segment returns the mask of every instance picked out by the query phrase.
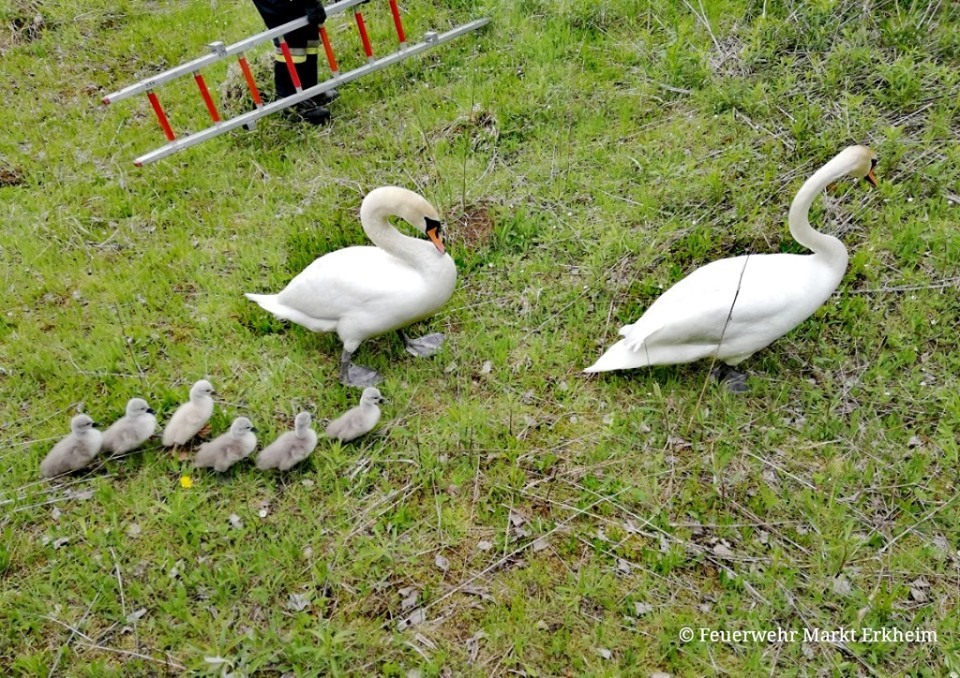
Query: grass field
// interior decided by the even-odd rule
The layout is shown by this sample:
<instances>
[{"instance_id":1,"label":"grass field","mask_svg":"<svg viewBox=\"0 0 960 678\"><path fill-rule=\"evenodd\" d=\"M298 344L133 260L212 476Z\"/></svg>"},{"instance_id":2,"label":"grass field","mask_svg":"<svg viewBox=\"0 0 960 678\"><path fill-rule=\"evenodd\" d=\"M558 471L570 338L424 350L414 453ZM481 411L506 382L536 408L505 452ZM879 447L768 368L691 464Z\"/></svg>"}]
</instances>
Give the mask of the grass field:
<instances>
[{"instance_id":1,"label":"grass field","mask_svg":"<svg viewBox=\"0 0 960 678\"><path fill-rule=\"evenodd\" d=\"M609 0L460 0L403 2L409 37L489 15L489 28L343 88L329 128L296 127L277 116L139 170L131 161L164 140L144 99L100 106L102 95L203 53L211 40L235 41L263 29L251 3L206 1L6 0L0 9L0 465L0 674L14 676L211 675L890 675L939 676L960 673L960 502L958 498L960 217L960 8L953 2L913 0ZM376 433L350 446L321 442L311 459L286 474L263 474L247 461L221 477L192 470L158 445L58 482L39 481L39 462L79 409L108 424L134 395L148 399L163 424L196 379L208 377L220 393L211 428L218 434L242 413L270 440L306 408L321 422L356 403L358 392L337 384L339 341L270 319L242 293L276 291L316 256L366 240L356 218L363 194L384 183L416 189L440 209L461 279L448 307L416 329L447 333L444 350L431 360L414 360L393 336L367 342L357 360L384 373L385 415ZM867 143L879 153L878 188L843 180L815 202L810 221L845 240L851 265L836 294L814 317L747 363L751 392L736 396L709 380L707 363L587 377L580 372L671 283L712 259L749 252L802 252L786 230L787 207L804 178L849 143ZM158 90L178 131L200 130L205 114L190 80ZM352 18L338 15L328 24L345 69L363 62ZM378 51L392 50L389 5L376 0L363 8ZM785 631L786 640L701 640L700 631ZM935 632L937 640L868 642L862 629ZM854 637L803 638L815 631L854 630ZM206 74L216 91L226 69Z\"/></svg>"}]
</instances>

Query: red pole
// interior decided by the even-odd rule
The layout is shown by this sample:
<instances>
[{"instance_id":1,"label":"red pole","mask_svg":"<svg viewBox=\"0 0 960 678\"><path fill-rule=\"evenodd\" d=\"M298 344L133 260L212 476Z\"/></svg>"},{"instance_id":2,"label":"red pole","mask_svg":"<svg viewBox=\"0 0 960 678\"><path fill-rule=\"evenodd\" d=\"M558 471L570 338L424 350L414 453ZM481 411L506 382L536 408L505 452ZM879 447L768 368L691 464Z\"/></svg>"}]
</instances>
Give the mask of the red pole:
<instances>
[{"instance_id":1,"label":"red pole","mask_svg":"<svg viewBox=\"0 0 960 678\"><path fill-rule=\"evenodd\" d=\"M302 91L302 87L291 52L285 40L280 39L279 45L288 69L291 79L296 91L298 92Z\"/></svg>"},{"instance_id":2,"label":"red pole","mask_svg":"<svg viewBox=\"0 0 960 678\"><path fill-rule=\"evenodd\" d=\"M264 104L254 79L251 69L247 60L243 54L239 54L238 59L239 63L255 105L259 108Z\"/></svg>"},{"instance_id":3,"label":"red pole","mask_svg":"<svg viewBox=\"0 0 960 678\"><path fill-rule=\"evenodd\" d=\"M174 141L176 137L172 129L165 113L156 95L152 90L148 90L147 95L149 100L158 119L160 125L163 130L168 141Z\"/></svg>"},{"instance_id":4,"label":"red pole","mask_svg":"<svg viewBox=\"0 0 960 678\"><path fill-rule=\"evenodd\" d=\"M220 122L220 117L210 93L204 80L199 71L194 71L194 77L208 111L214 123Z\"/></svg>"},{"instance_id":5,"label":"red pole","mask_svg":"<svg viewBox=\"0 0 960 678\"><path fill-rule=\"evenodd\" d=\"M390 0L390 6L398 36L399 42L401 46L404 46L406 42L404 30L402 24L397 0Z\"/></svg>"},{"instance_id":6,"label":"red pole","mask_svg":"<svg viewBox=\"0 0 960 678\"><path fill-rule=\"evenodd\" d=\"M368 60L372 60L374 56L372 48L362 15L356 8L354 12L356 21L365 52Z\"/></svg>"},{"instance_id":7,"label":"red pole","mask_svg":"<svg viewBox=\"0 0 960 678\"><path fill-rule=\"evenodd\" d=\"M334 75L338 73L338 65L326 30L324 26L320 26L319 32L324 48L326 56L331 71Z\"/></svg>"}]
</instances>

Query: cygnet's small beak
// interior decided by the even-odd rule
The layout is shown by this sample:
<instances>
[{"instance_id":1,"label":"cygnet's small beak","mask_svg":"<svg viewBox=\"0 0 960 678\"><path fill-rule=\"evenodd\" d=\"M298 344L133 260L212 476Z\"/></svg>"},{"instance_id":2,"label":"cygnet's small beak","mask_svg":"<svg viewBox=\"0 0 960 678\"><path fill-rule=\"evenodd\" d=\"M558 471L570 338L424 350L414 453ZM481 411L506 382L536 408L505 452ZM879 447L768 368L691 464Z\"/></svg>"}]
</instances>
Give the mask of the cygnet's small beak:
<instances>
[{"instance_id":1,"label":"cygnet's small beak","mask_svg":"<svg viewBox=\"0 0 960 678\"><path fill-rule=\"evenodd\" d=\"M148 407L145 411L149 414L155 414L155 411L151 408Z\"/></svg>"},{"instance_id":2,"label":"cygnet's small beak","mask_svg":"<svg viewBox=\"0 0 960 678\"><path fill-rule=\"evenodd\" d=\"M873 187L877 187L878 183L874 173L873 168L871 168L865 177L864 177L866 181L870 183Z\"/></svg>"},{"instance_id":3,"label":"cygnet's small beak","mask_svg":"<svg viewBox=\"0 0 960 678\"><path fill-rule=\"evenodd\" d=\"M439 227L432 227L427 230L426 233L433 244L441 254L445 254L445 248L440 236L440 231Z\"/></svg>"}]
</instances>

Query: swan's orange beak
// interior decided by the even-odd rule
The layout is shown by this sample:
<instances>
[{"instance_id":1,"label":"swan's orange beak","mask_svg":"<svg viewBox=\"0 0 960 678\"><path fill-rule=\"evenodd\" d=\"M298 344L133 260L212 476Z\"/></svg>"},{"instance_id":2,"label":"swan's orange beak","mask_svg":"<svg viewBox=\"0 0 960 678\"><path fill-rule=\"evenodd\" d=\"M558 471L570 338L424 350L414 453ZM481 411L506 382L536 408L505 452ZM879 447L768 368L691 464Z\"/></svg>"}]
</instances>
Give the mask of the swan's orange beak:
<instances>
[{"instance_id":1,"label":"swan's orange beak","mask_svg":"<svg viewBox=\"0 0 960 678\"><path fill-rule=\"evenodd\" d=\"M864 178L874 187L877 187L877 180L872 167Z\"/></svg>"},{"instance_id":2,"label":"swan's orange beak","mask_svg":"<svg viewBox=\"0 0 960 678\"><path fill-rule=\"evenodd\" d=\"M445 254L445 248L441 238L440 230L441 231L439 224L435 226L432 226L426 230L426 234L437 249L441 254Z\"/></svg>"}]
</instances>

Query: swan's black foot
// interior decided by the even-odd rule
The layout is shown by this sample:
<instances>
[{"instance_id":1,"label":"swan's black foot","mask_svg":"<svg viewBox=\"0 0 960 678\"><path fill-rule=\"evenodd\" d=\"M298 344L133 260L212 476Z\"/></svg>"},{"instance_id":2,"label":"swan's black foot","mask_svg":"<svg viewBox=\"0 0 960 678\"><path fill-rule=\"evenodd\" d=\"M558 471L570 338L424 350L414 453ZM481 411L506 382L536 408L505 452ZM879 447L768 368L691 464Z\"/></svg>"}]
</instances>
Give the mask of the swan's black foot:
<instances>
[{"instance_id":1,"label":"swan's black foot","mask_svg":"<svg viewBox=\"0 0 960 678\"><path fill-rule=\"evenodd\" d=\"M722 363L711 371L711 376L719 382L725 385L728 391L736 393L741 393L749 391L749 387L747 384L747 374L738 370L731 366Z\"/></svg>"},{"instance_id":2,"label":"swan's black foot","mask_svg":"<svg viewBox=\"0 0 960 678\"><path fill-rule=\"evenodd\" d=\"M372 369L356 365L349 361L348 363L341 365L340 374L340 383L346 386L361 388L378 385L382 380L381 374Z\"/></svg>"},{"instance_id":3,"label":"swan's black foot","mask_svg":"<svg viewBox=\"0 0 960 678\"><path fill-rule=\"evenodd\" d=\"M412 339L401 333L407 352L418 357L430 357L437 353L441 347L444 339L443 333L432 333L416 339Z\"/></svg>"}]
</instances>

